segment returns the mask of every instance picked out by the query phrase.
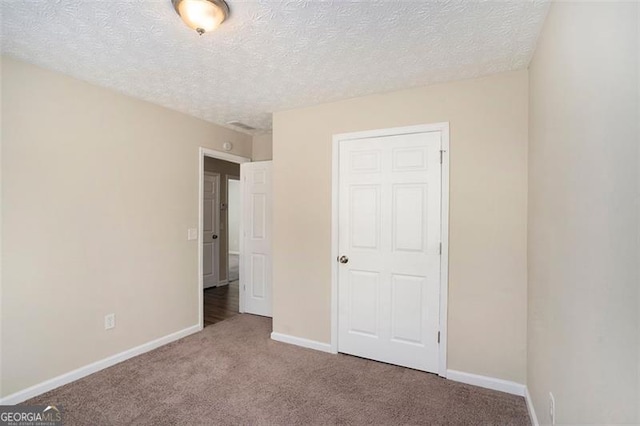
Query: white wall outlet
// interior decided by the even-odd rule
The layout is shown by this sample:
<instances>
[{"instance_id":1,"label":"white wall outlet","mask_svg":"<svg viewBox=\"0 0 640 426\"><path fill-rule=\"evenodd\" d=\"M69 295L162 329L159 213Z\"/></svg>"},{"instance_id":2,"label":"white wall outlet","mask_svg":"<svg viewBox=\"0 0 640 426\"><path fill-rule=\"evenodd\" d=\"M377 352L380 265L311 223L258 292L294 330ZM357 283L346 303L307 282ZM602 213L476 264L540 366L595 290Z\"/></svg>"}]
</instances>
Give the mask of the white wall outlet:
<instances>
[{"instance_id":1,"label":"white wall outlet","mask_svg":"<svg viewBox=\"0 0 640 426\"><path fill-rule=\"evenodd\" d=\"M188 228L188 240L197 240L198 234L197 228Z\"/></svg>"},{"instance_id":2,"label":"white wall outlet","mask_svg":"<svg viewBox=\"0 0 640 426\"><path fill-rule=\"evenodd\" d=\"M105 330L113 329L115 326L115 314L113 313L109 314L107 314L104 319L104 324Z\"/></svg>"},{"instance_id":3,"label":"white wall outlet","mask_svg":"<svg viewBox=\"0 0 640 426\"><path fill-rule=\"evenodd\" d=\"M553 395L550 391L549 396L549 414L551 422L551 425L555 425L555 400Z\"/></svg>"}]
</instances>

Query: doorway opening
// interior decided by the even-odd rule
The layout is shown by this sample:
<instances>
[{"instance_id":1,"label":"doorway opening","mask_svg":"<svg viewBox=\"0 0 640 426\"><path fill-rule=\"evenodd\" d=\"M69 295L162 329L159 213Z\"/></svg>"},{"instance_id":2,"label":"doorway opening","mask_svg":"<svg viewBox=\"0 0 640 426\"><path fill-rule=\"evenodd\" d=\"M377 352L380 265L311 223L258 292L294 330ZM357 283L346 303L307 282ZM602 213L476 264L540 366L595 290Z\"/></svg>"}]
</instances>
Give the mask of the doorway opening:
<instances>
[{"instance_id":1,"label":"doorway opening","mask_svg":"<svg viewBox=\"0 0 640 426\"><path fill-rule=\"evenodd\" d=\"M199 301L199 317L201 327L205 327L237 315L240 311L240 276L239 271L241 262L240 227L241 218L240 201L241 197L240 174L240 164L249 162L250 159L216 151L200 148L199 239L198 243Z\"/></svg>"}]
</instances>

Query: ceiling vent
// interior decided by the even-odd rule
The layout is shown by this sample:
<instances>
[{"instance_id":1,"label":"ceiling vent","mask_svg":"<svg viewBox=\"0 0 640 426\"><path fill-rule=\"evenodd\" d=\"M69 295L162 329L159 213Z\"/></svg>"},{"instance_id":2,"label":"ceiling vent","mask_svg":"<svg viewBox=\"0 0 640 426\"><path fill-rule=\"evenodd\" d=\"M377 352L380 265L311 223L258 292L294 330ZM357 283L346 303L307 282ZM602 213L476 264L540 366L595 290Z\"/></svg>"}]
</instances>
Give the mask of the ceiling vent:
<instances>
[{"instance_id":1,"label":"ceiling vent","mask_svg":"<svg viewBox=\"0 0 640 426\"><path fill-rule=\"evenodd\" d=\"M246 131L252 131L257 129L244 123L237 121L231 121L226 124L245 130Z\"/></svg>"}]
</instances>

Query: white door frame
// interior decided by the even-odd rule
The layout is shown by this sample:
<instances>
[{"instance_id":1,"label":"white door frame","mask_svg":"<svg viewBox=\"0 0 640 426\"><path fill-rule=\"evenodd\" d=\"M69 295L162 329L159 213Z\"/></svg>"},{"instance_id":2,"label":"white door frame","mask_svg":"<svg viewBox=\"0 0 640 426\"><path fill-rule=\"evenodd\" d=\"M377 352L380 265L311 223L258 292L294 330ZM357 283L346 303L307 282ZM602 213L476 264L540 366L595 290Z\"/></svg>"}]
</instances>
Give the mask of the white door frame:
<instances>
[{"instance_id":1,"label":"white door frame","mask_svg":"<svg viewBox=\"0 0 640 426\"><path fill-rule=\"evenodd\" d=\"M431 132L441 132L442 167L441 222L442 253L440 263L441 270L440 283L440 307L439 324L440 338L438 375L446 378L447 372L447 322L448 288L449 226L449 122L430 124L338 134L333 135L332 156L332 209L331 254L332 276L331 299L331 353L338 353L338 266L337 259L339 255L339 204L339 143L347 140Z\"/></svg>"},{"instance_id":2,"label":"white door frame","mask_svg":"<svg viewBox=\"0 0 640 426\"><path fill-rule=\"evenodd\" d=\"M203 204L204 188L203 184L204 178L204 158L209 157L240 164L248 162L252 162L250 158L240 156L214 150L209 148L199 147L198 159L199 163L198 184L199 191L198 204L198 264L197 268L198 278L198 285L197 289L198 295L198 304L199 326L201 330L204 326L203 321L203 292L204 288L203 283L203 242L202 238L203 220ZM240 240L240 254L243 250L242 243ZM243 190L241 181L240 188L240 194L242 195ZM242 233L242 220L240 223ZM240 294L240 300L242 300L242 294Z\"/></svg>"}]
</instances>

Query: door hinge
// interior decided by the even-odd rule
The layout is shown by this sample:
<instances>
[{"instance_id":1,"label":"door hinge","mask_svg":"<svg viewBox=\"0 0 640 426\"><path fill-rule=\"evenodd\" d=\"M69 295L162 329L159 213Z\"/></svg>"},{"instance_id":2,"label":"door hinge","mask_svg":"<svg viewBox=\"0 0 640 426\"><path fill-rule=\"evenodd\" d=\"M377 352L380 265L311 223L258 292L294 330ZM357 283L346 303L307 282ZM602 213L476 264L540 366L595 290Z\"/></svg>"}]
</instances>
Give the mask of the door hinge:
<instances>
[{"instance_id":1,"label":"door hinge","mask_svg":"<svg viewBox=\"0 0 640 426\"><path fill-rule=\"evenodd\" d=\"M440 331L438 331L437 338L437 342L439 345L440 341Z\"/></svg>"},{"instance_id":2,"label":"door hinge","mask_svg":"<svg viewBox=\"0 0 640 426\"><path fill-rule=\"evenodd\" d=\"M439 253L441 256L442 252L442 243L439 243Z\"/></svg>"},{"instance_id":3,"label":"door hinge","mask_svg":"<svg viewBox=\"0 0 640 426\"><path fill-rule=\"evenodd\" d=\"M443 164L443 156L444 150L440 150L440 164Z\"/></svg>"}]
</instances>

